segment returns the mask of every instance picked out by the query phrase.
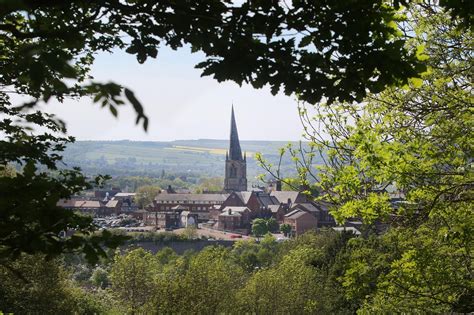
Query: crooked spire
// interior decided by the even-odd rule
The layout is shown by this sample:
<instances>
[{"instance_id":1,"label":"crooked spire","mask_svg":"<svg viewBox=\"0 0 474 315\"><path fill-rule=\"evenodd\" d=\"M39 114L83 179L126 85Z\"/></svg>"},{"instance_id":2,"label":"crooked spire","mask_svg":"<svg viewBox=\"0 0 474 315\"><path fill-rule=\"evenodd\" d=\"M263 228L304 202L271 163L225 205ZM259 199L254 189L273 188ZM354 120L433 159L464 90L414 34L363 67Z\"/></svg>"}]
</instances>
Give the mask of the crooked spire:
<instances>
[{"instance_id":1,"label":"crooked spire","mask_svg":"<svg viewBox=\"0 0 474 315\"><path fill-rule=\"evenodd\" d=\"M243 160L242 155L242 153L238 136L237 128L235 120L234 110L232 104L231 119L231 123L230 140L229 159L232 160Z\"/></svg>"}]
</instances>

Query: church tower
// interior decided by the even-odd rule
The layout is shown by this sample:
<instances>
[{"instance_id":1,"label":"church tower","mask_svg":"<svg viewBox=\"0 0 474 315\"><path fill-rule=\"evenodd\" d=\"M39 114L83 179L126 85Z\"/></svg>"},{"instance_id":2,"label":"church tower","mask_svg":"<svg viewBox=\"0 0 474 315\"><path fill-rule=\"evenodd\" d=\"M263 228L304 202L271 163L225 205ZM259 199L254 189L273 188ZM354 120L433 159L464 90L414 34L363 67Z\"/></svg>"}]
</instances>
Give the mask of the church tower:
<instances>
[{"instance_id":1,"label":"church tower","mask_svg":"<svg viewBox=\"0 0 474 315\"><path fill-rule=\"evenodd\" d=\"M236 123L234 113L233 107L232 105L231 118L230 143L229 150L226 155L225 170L225 175L224 190L228 192L237 191L247 191L246 165L246 155L242 156L242 153L239 141Z\"/></svg>"}]
</instances>

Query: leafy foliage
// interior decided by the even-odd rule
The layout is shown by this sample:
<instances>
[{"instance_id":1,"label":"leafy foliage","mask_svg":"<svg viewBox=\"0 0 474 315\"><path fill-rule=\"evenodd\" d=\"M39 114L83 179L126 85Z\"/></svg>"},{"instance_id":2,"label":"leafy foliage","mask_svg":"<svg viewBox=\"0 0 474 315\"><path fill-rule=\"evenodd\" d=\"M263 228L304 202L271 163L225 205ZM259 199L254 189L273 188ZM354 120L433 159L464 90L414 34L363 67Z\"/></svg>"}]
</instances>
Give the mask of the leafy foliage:
<instances>
[{"instance_id":1,"label":"leafy foliage","mask_svg":"<svg viewBox=\"0 0 474 315\"><path fill-rule=\"evenodd\" d=\"M135 199L140 208L144 209L143 208L153 203L154 198L160 193L161 189L160 187L156 186L146 185L148 186L142 186L137 189Z\"/></svg>"},{"instance_id":2,"label":"leafy foliage","mask_svg":"<svg viewBox=\"0 0 474 315\"><path fill-rule=\"evenodd\" d=\"M135 311L143 310L143 308L148 301L149 292L153 289L153 279L154 275L158 270L158 263L150 253L142 249L137 249L129 252L124 255L117 255L111 270L110 277L112 285L112 290L121 301L124 306L130 311Z\"/></svg>"},{"instance_id":3,"label":"leafy foliage","mask_svg":"<svg viewBox=\"0 0 474 315\"><path fill-rule=\"evenodd\" d=\"M235 260L245 271L250 272L260 269L272 266L276 260L275 255L278 251L278 245L274 237L270 234L266 234L260 243L258 243L254 240L241 240L235 243L231 252Z\"/></svg>"},{"instance_id":4,"label":"leafy foliage","mask_svg":"<svg viewBox=\"0 0 474 315\"><path fill-rule=\"evenodd\" d=\"M54 133L66 131L63 123L40 112L26 113L41 103L56 99L61 101L66 97L91 97L94 102L110 109L112 115L118 116L118 107L128 102L136 111L136 123L147 129L148 121L141 104L132 91L113 82L97 82L88 74L97 52L124 49L141 63L157 57L159 44L176 49L188 44L193 52L202 51L207 58L196 67L203 69L202 75L212 75L219 81L232 80L240 84L246 81L258 89L268 84L275 95L281 89L287 94L298 94L300 99L315 103L325 97L328 102L361 100L369 91L377 92L388 86L406 83L425 69L415 50L406 45L396 23L406 18L384 1L294 1L290 7L283 2L244 2L236 5L230 0L189 2L175 1L124 1L114 0L72 1L51 0L47 1L5 0L0 9L0 111L7 116L0 125L7 138L1 141L0 156L1 171L9 163L16 162L24 170L15 177L2 177L2 235L0 247L2 257L15 258L22 252L42 252L52 255L67 250L82 249L92 261L104 253L99 242L114 243L107 233L101 238L93 236L86 241L81 235L90 233L93 229L90 220L67 212L55 205L59 198L66 198L89 186L78 169L59 171L57 177L36 170L37 163L54 172L65 144L73 139L56 137ZM15 118L44 127L53 132L35 135L16 122ZM461 3L445 2L454 15L466 17L470 10ZM25 95L26 101L15 105L7 96L11 93ZM58 233L72 228L77 229L76 236L60 239Z\"/></svg>"},{"instance_id":5,"label":"leafy foliage","mask_svg":"<svg viewBox=\"0 0 474 315\"><path fill-rule=\"evenodd\" d=\"M205 54L205 60L197 65L204 75L212 75L218 81L231 80L258 88L268 85L273 93L296 94L301 102L318 104L316 117L331 140L321 138L321 132L304 105L300 109L311 151L292 150L301 185L309 186L308 175L316 179L321 197L335 206L332 212L338 221L358 216L369 224L379 220L393 219L394 228L380 239L348 241L345 235L302 238L289 243L289 251L283 247L279 262L269 259L274 250L269 239L258 251L257 261L266 268L255 272L250 259L240 263L226 248L209 248L196 255L156 257L140 249L116 257L111 273L112 290L130 312L229 313L237 309L246 312L299 313L321 311L328 313L397 311L472 312L472 109L472 5L465 1L441 1L452 15L443 14L442 8L430 3L414 5L407 1L395 1L393 6L385 1L293 1L290 7L284 2L254 1L237 4L231 1L121 1L117 0L63 1L5 0L0 9L0 103L2 140L0 144L0 269L1 307L15 312L48 313L98 312L87 294L79 294L83 309L69 299L65 278L52 260L34 261L23 253L43 253L50 257L65 251L82 251L91 262L104 255L103 245L116 245L119 239L109 234L95 235L91 220L57 207L58 198L67 198L92 184L76 169L58 171L62 151L71 138L62 137L65 125L52 116L27 110L55 98L89 96L116 116L118 107L130 102L145 130L149 122L134 92L113 82L100 83L88 76L96 52L124 49L142 63L157 56L160 43L176 49L185 45ZM312 162L318 153L326 162L317 176L313 173ZM29 100L15 106L8 96L10 92L25 95ZM394 205L388 187L393 185L404 201ZM257 236L268 230L267 222L255 222ZM32 277L34 286L23 286L16 279ZM412 6L406 17L399 9L400 4ZM59 232L75 230L74 236L62 238ZM28 126L47 128L47 132L32 131ZM7 171L7 165L17 168L17 172Z\"/></svg>"},{"instance_id":6,"label":"leafy foliage","mask_svg":"<svg viewBox=\"0 0 474 315\"><path fill-rule=\"evenodd\" d=\"M125 99L133 106L137 114L137 123L142 120L145 130L149 124L142 107L133 92L114 83L87 82L89 69L96 51L110 51L114 48L124 49L130 54L135 55L139 63L157 57L159 44L163 44L175 49L189 44L193 52L201 51L208 57L196 67L203 69L202 75L212 75L219 81L232 80L240 84L247 82L258 88L268 84L274 94L283 89L286 94L296 93L313 104L324 96L331 101L337 100L346 101L363 98L367 90L378 91L385 86L400 82L417 75L423 68L412 53L405 48L395 22L405 19L395 8L382 1L322 1L314 2L296 1L290 6L280 2L244 2L238 5L226 0L218 1L199 1L194 3L142 1L70 1L66 3L57 0L42 2L9 0L5 2L0 14L1 19L3 68L5 73L2 84L12 86L36 99L29 107L40 99L47 101L52 97L62 98L68 95L92 95L95 102L109 107L113 115L117 115L116 107L123 105ZM65 78L74 80L73 84L67 85ZM464 12L464 6L453 6Z\"/></svg>"},{"instance_id":7,"label":"leafy foliage","mask_svg":"<svg viewBox=\"0 0 474 315\"><path fill-rule=\"evenodd\" d=\"M0 126L6 137L0 141L0 164L5 169L6 165L16 165L23 168L12 176L7 174L0 177L0 262L7 263L17 258L23 253L43 253L50 257L63 252L82 251L92 263L105 254L103 246L115 246L124 238L116 237L105 231L100 235L91 235L95 228L91 218L76 214L57 205L59 199L67 199L72 195L102 182L106 177L100 176L91 181L85 178L78 169L66 170L58 170L57 165L61 160L59 153L74 138L55 136L65 131L64 125L53 116L39 112L25 113L9 108L4 104L0 104L0 110L4 117L0 122ZM49 132L39 133L27 128L43 128ZM62 233L75 231L72 236L62 237Z\"/></svg>"},{"instance_id":8,"label":"leafy foliage","mask_svg":"<svg viewBox=\"0 0 474 315\"><path fill-rule=\"evenodd\" d=\"M75 313L82 314L95 314L109 312L115 309L115 302L104 292L87 293L82 289L76 286L70 281L68 272L62 265L59 259L46 259L41 255L23 255L9 266L0 265L0 308L4 313L43 314L53 314L64 313L71 314Z\"/></svg>"},{"instance_id":9,"label":"leafy foliage","mask_svg":"<svg viewBox=\"0 0 474 315\"><path fill-rule=\"evenodd\" d=\"M472 211L473 154L472 127L472 32L461 28L458 20L453 20L437 8L421 5L409 11L409 18L403 26L404 32L415 35L406 44L417 49L417 57L427 63L428 69L419 80L411 80L407 86L389 88L378 94L371 94L361 103L323 103L313 107L300 102L300 113L311 150L306 151L297 149L289 151L297 162L300 179L309 183L312 178L321 192L318 198L332 205L332 214L340 224L351 218L359 218L369 226L382 222L391 224L389 232L381 237L355 242L343 274L340 278L350 300L365 312L464 312L472 310L472 239L473 228ZM318 154L326 162L315 170L312 166L311 161Z\"/></svg>"},{"instance_id":10,"label":"leafy foliage","mask_svg":"<svg viewBox=\"0 0 474 315\"><path fill-rule=\"evenodd\" d=\"M281 224L280 226L280 230L285 236L289 235L290 232L291 234L292 227L291 229L291 225L287 224Z\"/></svg>"}]
</instances>

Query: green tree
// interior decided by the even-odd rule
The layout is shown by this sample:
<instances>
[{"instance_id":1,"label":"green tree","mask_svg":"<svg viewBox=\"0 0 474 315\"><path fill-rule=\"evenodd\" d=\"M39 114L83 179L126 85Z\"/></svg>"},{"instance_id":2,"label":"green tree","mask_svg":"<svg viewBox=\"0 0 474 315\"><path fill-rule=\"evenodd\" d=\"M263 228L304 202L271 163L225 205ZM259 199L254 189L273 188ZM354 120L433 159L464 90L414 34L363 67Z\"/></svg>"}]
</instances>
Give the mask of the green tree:
<instances>
[{"instance_id":1,"label":"green tree","mask_svg":"<svg viewBox=\"0 0 474 315\"><path fill-rule=\"evenodd\" d=\"M232 307L235 297L235 293L240 287L245 279L245 275L242 269L233 261L230 253L227 249L220 247L207 247L197 254L191 257L188 263L182 260L177 260L172 269L168 269L157 277L157 281L156 286L158 291L154 300L154 305L156 313L194 313L207 314L228 313L233 312Z\"/></svg>"},{"instance_id":2,"label":"green tree","mask_svg":"<svg viewBox=\"0 0 474 315\"><path fill-rule=\"evenodd\" d=\"M85 2L77 0L63 1L5 0L0 9L0 112L7 117L1 120L0 129L5 136L0 143L0 167L17 162L25 170L14 179L1 177L2 199L9 201L1 209L8 209L8 213L2 212L2 219L1 257L18 258L20 253L45 252L52 255L69 250L83 250L92 261L102 254L102 244L113 245L108 235L90 237L89 242L80 236L91 233L95 228L88 220L78 218L54 205L61 198L67 198L88 186L79 170L61 170L58 176L53 176L62 151L71 138L59 138L51 135L65 130L62 122L40 113L26 114L39 104L71 97L87 96L117 117L119 107L128 102L136 111L136 124L141 123L146 131L149 123L142 106L132 91L113 82L98 82L92 79L89 71L96 53L122 49L135 56L140 64L157 56L159 45L165 45L177 49L186 45L193 52L203 51L206 59L197 65L204 75L212 75L217 81L232 80L239 84L248 83L257 89L269 84L273 95L282 89L285 94L298 94L300 99L313 103L325 98L330 102L360 100L369 92L377 92L388 86L406 83L426 68L416 57L416 51L405 45L395 22L405 19L397 10L400 3L408 5L409 1L396 1L393 7L385 1L335 1L312 2L296 1L290 6L283 2L245 2L237 4L227 0L184 3L171 1L95 0ZM453 15L463 17L464 26L472 26L472 7L463 2L447 1L443 4ZM51 129L52 133L32 133L22 124L16 122L17 118ZM73 227L79 230L74 238L58 239L58 232ZM29 101L17 103L8 96L13 93L26 96ZM42 173L34 167L39 164L51 171Z\"/></svg>"},{"instance_id":3,"label":"green tree","mask_svg":"<svg viewBox=\"0 0 474 315\"><path fill-rule=\"evenodd\" d=\"M281 224L280 227L280 231L286 236L287 236L291 233L292 227L291 229L291 225L287 224Z\"/></svg>"},{"instance_id":4,"label":"green tree","mask_svg":"<svg viewBox=\"0 0 474 315\"><path fill-rule=\"evenodd\" d=\"M39 112L24 113L16 109L8 109L0 95L0 112L3 118L0 122L0 126L5 136L0 142L0 170L14 162L22 169L13 176L6 174L0 178L0 264L8 264L23 253L42 253L53 256L65 252L83 252L92 263L105 254L104 245L114 247L125 238L111 235L107 230L100 234L93 234L95 227L90 217L82 216L56 205L60 199L66 199L84 190L101 184L107 177L99 176L90 181L77 169L59 169L57 165L62 159L60 152L74 139L64 136L65 129L63 123L53 116ZM73 229L76 233L70 237L60 237L60 233ZM44 132L33 132L40 127Z\"/></svg>"},{"instance_id":5,"label":"green tree","mask_svg":"<svg viewBox=\"0 0 474 315\"><path fill-rule=\"evenodd\" d=\"M269 232L275 233L276 232L279 230L279 226L277 220L273 218L270 218L266 219L266 224Z\"/></svg>"},{"instance_id":6,"label":"green tree","mask_svg":"<svg viewBox=\"0 0 474 315\"><path fill-rule=\"evenodd\" d=\"M123 255L116 255L110 273L110 278L113 292L129 312L135 313L138 312L143 312L153 293L154 287L153 281L155 275L158 271L159 264L153 255L141 248L129 251Z\"/></svg>"},{"instance_id":7,"label":"green tree","mask_svg":"<svg viewBox=\"0 0 474 315\"><path fill-rule=\"evenodd\" d=\"M96 267L92 273L90 280L96 287L104 289L108 286L109 286L109 284L108 271L101 267Z\"/></svg>"},{"instance_id":8,"label":"green tree","mask_svg":"<svg viewBox=\"0 0 474 315\"><path fill-rule=\"evenodd\" d=\"M248 272L251 272L257 268L261 266L257 256L259 247L259 245L253 238L248 240L240 240L233 244L231 253L233 254L236 261L242 268Z\"/></svg>"},{"instance_id":9,"label":"green tree","mask_svg":"<svg viewBox=\"0 0 474 315\"><path fill-rule=\"evenodd\" d=\"M259 244L253 239L245 240L241 240L235 243L231 251L233 258L242 268L248 272L252 272L258 269L267 268L273 264L279 250L278 244L275 238L270 234L266 234Z\"/></svg>"},{"instance_id":10,"label":"green tree","mask_svg":"<svg viewBox=\"0 0 474 315\"><path fill-rule=\"evenodd\" d=\"M0 308L4 313L27 314L42 314L77 313L81 308L79 301L84 292L82 290L73 288L69 279L70 276L62 266L59 260L48 260L42 255L22 255L8 266L0 265Z\"/></svg>"},{"instance_id":11,"label":"green tree","mask_svg":"<svg viewBox=\"0 0 474 315\"><path fill-rule=\"evenodd\" d=\"M218 192L223 191L223 187L224 179L221 177L214 177L210 178L204 178L200 180L198 186L195 190L196 193L209 192Z\"/></svg>"},{"instance_id":12,"label":"green tree","mask_svg":"<svg viewBox=\"0 0 474 315\"><path fill-rule=\"evenodd\" d=\"M156 258L161 265L166 265L172 262L177 260L178 256L174 250L169 247L166 247L155 254Z\"/></svg>"},{"instance_id":13,"label":"green tree","mask_svg":"<svg viewBox=\"0 0 474 315\"><path fill-rule=\"evenodd\" d=\"M266 220L261 218L257 218L252 221L252 233L255 237L259 238L269 232L268 226Z\"/></svg>"},{"instance_id":14,"label":"green tree","mask_svg":"<svg viewBox=\"0 0 474 315\"><path fill-rule=\"evenodd\" d=\"M417 49L417 57L427 63L428 71L402 88L392 87L378 94L369 94L364 103L346 103L320 104L316 107L300 105L300 112L311 148L310 152L290 150L296 160L300 177L308 182L313 177L322 193L319 198L332 205L332 215L341 223L350 218L359 218L368 225L383 222L392 224L391 230L378 241L362 241L352 254L342 280L349 298L366 312L390 311L395 312L465 312L472 309L472 233L474 226L472 218L472 147L472 87L471 80L473 31L460 29L460 21L453 20L438 8L421 5L408 11L409 18L403 25L404 32L415 35L406 44ZM316 170L312 167L312 159L318 154L325 157L325 164ZM326 133L330 139L321 138ZM389 253L383 248L393 248Z\"/></svg>"},{"instance_id":15,"label":"green tree","mask_svg":"<svg viewBox=\"0 0 474 315\"><path fill-rule=\"evenodd\" d=\"M151 186L142 186L137 189L135 199L140 208L144 209L143 208L153 203L153 201L158 194L160 193L161 189L161 188L157 186L153 186L149 185Z\"/></svg>"},{"instance_id":16,"label":"green tree","mask_svg":"<svg viewBox=\"0 0 474 315\"><path fill-rule=\"evenodd\" d=\"M191 240L196 239L198 236L197 231L197 227L193 225L187 226L184 230L182 235L186 238L184 239Z\"/></svg>"},{"instance_id":17,"label":"green tree","mask_svg":"<svg viewBox=\"0 0 474 315\"><path fill-rule=\"evenodd\" d=\"M268 233L278 231L278 225L277 221L273 218L264 219L262 218L257 218L252 221L252 234L258 238Z\"/></svg>"},{"instance_id":18,"label":"green tree","mask_svg":"<svg viewBox=\"0 0 474 315\"><path fill-rule=\"evenodd\" d=\"M306 248L299 248L289 252L275 268L261 270L254 274L239 292L237 297L240 307L239 311L246 313L284 314L305 313L311 313L316 311L315 306L318 300L317 291L316 270L310 263L314 249Z\"/></svg>"}]
</instances>

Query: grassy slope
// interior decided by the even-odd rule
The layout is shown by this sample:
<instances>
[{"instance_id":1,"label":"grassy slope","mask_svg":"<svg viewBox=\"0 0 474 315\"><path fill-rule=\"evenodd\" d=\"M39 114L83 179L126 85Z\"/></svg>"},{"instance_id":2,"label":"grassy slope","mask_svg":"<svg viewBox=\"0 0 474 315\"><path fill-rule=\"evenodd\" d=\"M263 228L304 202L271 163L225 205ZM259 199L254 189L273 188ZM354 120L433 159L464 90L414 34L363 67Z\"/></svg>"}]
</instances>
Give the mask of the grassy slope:
<instances>
[{"instance_id":1,"label":"grassy slope","mask_svg":"<svg viewBox=\"0 0 474 315\"><path fill-rule=\"evenodd\" d=\"M156 176L163 170L174 172L190 171L207 176L223 176L224 170L225 153L228 147L228 140L198 139L200 140L181 140L169 142L108 141L79 141L69 146L65 152L65 162L70 166L79 166L87 173L105 172L112 175L141 175ZM273 163L278 157L278 149L285 146L288 142L278 141L241 141L242 150L248 152L248 176L252 177L263 172L252 157L255 152L260 152ZM291 161L287 158L282 165L289 172L292 166Z\"/></svg>"}]
</instances>

